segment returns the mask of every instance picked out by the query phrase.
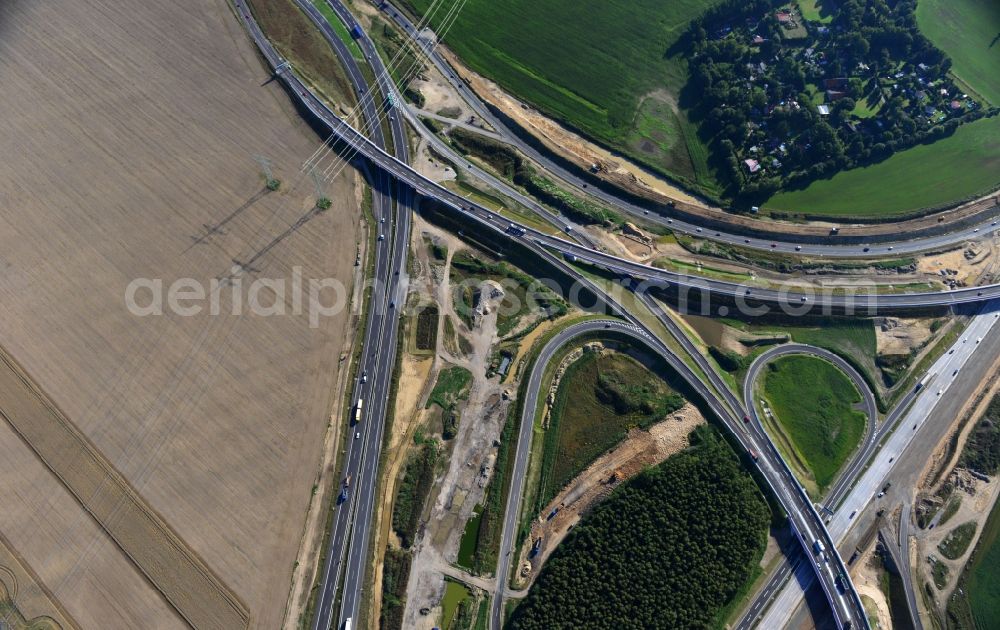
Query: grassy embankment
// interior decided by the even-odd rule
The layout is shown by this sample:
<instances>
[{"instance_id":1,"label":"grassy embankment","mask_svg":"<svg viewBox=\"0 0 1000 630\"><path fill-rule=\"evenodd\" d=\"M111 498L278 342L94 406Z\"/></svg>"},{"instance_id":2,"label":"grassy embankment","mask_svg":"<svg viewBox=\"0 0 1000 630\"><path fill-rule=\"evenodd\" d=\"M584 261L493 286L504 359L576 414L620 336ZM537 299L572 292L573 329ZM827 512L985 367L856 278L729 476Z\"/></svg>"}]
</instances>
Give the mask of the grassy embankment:
<instances>
[{"instance_id":1,"label":"grassy embankment","mask_svg":"<svg viewBox=\"0 0 1000 630\"><path fill-rule=\"evenodd\" d=\"M600 356L594 353L587 353L569 366L560 382L548 429L543 434L540 482L534 512L538 513L560 490L593 461L620 442L632 427L646 428L684 405L684 398L678 394L660 377L628 355L616 353Z\"/></svg>"},{"instance_id":2,"label":"grassy embankment","mask_svg":"<svg viewBox=\"0 0 1000 630\"><path fill-rule=\"evenodd\" d=\"M469 0L444 40L474 70L498 82L503 87L548 114L644 164L713 193L718 192L707 162L707 151L684 111L676 107L677 97L687 80L687 66L683 55L672 49L689 22L715 3L711 0L678 0L667 3L657 0L613 0L589 6L585 12L573 0L553 0L543 3L526 0L510 0L500 3L489 0ZM404 4L421 16L431 4L431 0L405 0ZM432 17L435 28L441 20Z\"/></svg>"},{"instance_id":3,"label":"grassy embankment","mask_svg":"<svg viewBox=\"0 0 1000 630\"><path fill-rule=\"evenodd\" d=\"M801 323L793 324L766 321L759 323L750 323L739 320L720 318L717 321L750 334L771 337L775 340L786 339L803 344L811 345L831 351L845 359L864 377L878 397L878 391L874 384L881 381L875 360L876 354L876 339L873 320L863 318L832 318L801 318Z\"/></svg>"},{"instance_id":4,"label":"grassy embankment","mask_svg":"<svg viewBox=\"0 0 1000 630\"><path fill-rule=\"evenodd\" d=\"M975 534L977 529L977 525L975 521L970 521L962 524L954 528L945 538L942 542L938 544L938 549L943 556L950 560L955 560L961 557L965 553Z\"/></svg>"},{"instance_id":5,"label":"grassy embankment","mask_svg":"<svg viewBox=\"0 0 1000 630\"><path fill-rule=\"evenodd\" d=\"M344 70L332 49L306 15L290 0L249 0L254 15L263 30L282 56L289 60L300 75L330 101L348 108L353 108L356 103L356 97Z\"/></svg>"},{"instance_id":6,"label":"grassy embankment","mask_svg":"<svg viewBox=\"0 0 1000 630\"><path fill-rule=\"evenodd\" d=\"M468 397L472 379L472 372L460 366L451 366L441 371L426 404L429 409L434 403L442 409L442 437L446 440L452 439L457 433L459 420L458 403Z\"/></svg>"},{"instance_id":7,"label":"grassy embankment","mask_svg":"<svg viewBox=\"0 0 1000 630\"><path fill-rule=\"evenodd\" d=\"M861 396L851 380L831 363L814 357L804 356L788 356L779 358L768 364L761 390L786 439L777 438L776 443L784 450L789 461L798 463L798 473L807 472L809 478L802 481L817 496L821 496L846 460L858 445L864 431L866 419L864 414L852 407L861 401Z\"/></svg>"}]
</instances>

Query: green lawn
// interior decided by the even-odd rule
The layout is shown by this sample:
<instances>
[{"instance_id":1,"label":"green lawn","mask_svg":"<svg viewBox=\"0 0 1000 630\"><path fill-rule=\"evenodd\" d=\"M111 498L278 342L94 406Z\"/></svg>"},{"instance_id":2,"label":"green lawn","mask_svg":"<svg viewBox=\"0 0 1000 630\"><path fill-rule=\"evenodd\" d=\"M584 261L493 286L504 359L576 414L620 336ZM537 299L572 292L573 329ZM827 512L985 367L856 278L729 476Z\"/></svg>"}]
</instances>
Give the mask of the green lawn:
<instances>
[{"instance_id":1,"label":"green lawn","mask_svg":"<svg viewBox=\"0 0 1000 630\"><path fill-rule=\"evenodd\" d=\"M799 0L797 1L802 17L806 20L824 23L828 23L832 21L832 14L824 5L823 0Z\"/></svg>"},{"instance_id":2,"label":"green lawn","mask_svg":"<svg viewBox=\"0 0 1000 630\"><path fill-rule=\"evenodd\" d=\"M595 459L621 441L630 428L650 426L684 404L684 399L672 390L664 380L631 357L618 353L600 355L588 353L568 367L559 385L549 427L544 436L541 479L537 502L539 509L549 502L561 489Z\"/></svg>"},{"instance_id":3,"label":"green lawn","mask_svg":"<svg viewBox=\"0 0 1000 630\"><path fill-rule=\"evenodd\" d=\"M969 521L954 528L938 546L938 549L942 555L950 560L956 560L965 553L977 529L977 525L975 521Z\"/></svg>"},{"instance_id":4,"label":"green lawn","mask_svg":"<svg viewBox=\"0 0 1000 630\"><path fill-rule=\"evenodd\" d=\"M967 566L965 574L960 585L964 585L967 599L963 598L960 603L961 607L968 605L978 627L987 628L1000 617L1000 544L996 544L1000 532L1000 504L996 504L993 508L979 540L976 552Z\"/></svg>"},{"instance_id":5,"label":"green lawn","mask_svg":"<svg viewBox=\"0 0 1000 630\"><path fill-rule=\"evenodd\" d=\"M764 379L763 395L805 466L811 471L820 493L832 482L837 472L858 444L863 433L866 420L864 413L854 409L853 405L861 401L861 396L851 380L837 368L824 360L807 356L786 356L769 363Z\"/></svg>"},{"instance_id":6,"label":"green lawn","mask_svg":"<svg viewBox=\"0 0 1000 630\"><path fill-rule=\"evenodd\" d=\"M696 145L686 152L678 142L701 143L691 134L684 133L686 121L683 112L676 120L669 112L661 118L653 102L639 111L644 97L660 89L676 98L687 79L686 63L681 55L667 54L689 22L719 0L549 0L543 3L532 0L467 0L452 28L444 33L444 41L474 70L497 81L503 87L551 115L659 170L668 170L688 180L703 178L698 183L714 189L715 183L707 177L705 148ZM404 0L411 10L422 15L432 4L431 0ZM437 31L446 10L441 8L430 21Z\"/></svg>"},{"instance_id":7,"label":"green lawn","mask_svg":"<svg viewBox=\"0 0 1000 630\"><path fill-rule=\"evenodd\" d=\"M428 409L432 404L438 404L441 408L446 410L450 408L459 400L466 398L472 379L471 371L459 366L453 366L443 370L439 373L437 382L428 399L427 404Z\"/></svg>"},{"instance_id":8,"label":"green lawn","mask_svg":"<svg viewBox=\"0 0 1000 630\"><path fill-rule=\"evenodd\" d=\"M914 212L924 208L935 207L987 192L1000 184L1000 115L960 126L953 135L929 145L920 145L898 153L878 164L839 173L830 179L818 180L802 190L779 193L766 202L765 209L837 217L890 217Z\"/></svg>"},{"instance_id":9,"label":"green lawn","mask_svg":"<svg viewBox=\"0 0 1000 630\"><path fill-rule=\"evenodd\" d=\"M453 627L458 610L463 601L467 600L471 597L471 593L468 587L458 582L446 578L445 583L445 593L441 601L442 611L442 618L441 627L445 630L449 630Z\"/></svg>"},{"instance_id":10,"label":"green lawn","mask_svg":"<svg viewBox=\"0 0 1000 630\"><path fill-rule=\"evenodd\" d=\"M949 55L953 62L952 72L960 79L985 98L993 105L1000 105L1000 29L1000 4L994 0L918 0L916 14L919 27L931 41Z\"/></svg>"}]
</instances>

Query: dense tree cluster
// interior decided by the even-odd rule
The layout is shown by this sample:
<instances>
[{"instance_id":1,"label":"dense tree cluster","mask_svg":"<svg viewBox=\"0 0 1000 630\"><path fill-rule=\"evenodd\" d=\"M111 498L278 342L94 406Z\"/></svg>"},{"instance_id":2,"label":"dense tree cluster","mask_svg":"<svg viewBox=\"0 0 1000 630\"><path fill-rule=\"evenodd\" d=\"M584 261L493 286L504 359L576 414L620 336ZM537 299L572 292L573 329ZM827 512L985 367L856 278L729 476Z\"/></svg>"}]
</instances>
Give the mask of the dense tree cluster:
<instances>
[{"instance_id":1,"label":"dense tree cluster","mask_svg":"<svg viewBox=\"0 0 1000 630\"><path fill-rule=\"evenodd\" d=\"M438 455L437 443L429 440L407 461L404 473L399 485L392 515L392 526L405 549L410 547L416 532L423 507L434 480L434 473Z\"/></svg>"},{"instance_id":2,"label":"dense tree cluster","mask_svg":"<svg viewBox=\"0 0 1000 630\"><path fill-rule=\"evenodd\" d=\"M750 576L763 551L769 520L768 508L751 478L743 471L733 453L714 430L706 426L692 433L692 447L623 485L581 523L555 551L524 602L517 608L511 626L517 630L573 628L707 628Z\"/></svg>"},{"instance_id":3,"label":"dense tree cluster","mask_svg":"<svg viewBox=\"0 0 1000 630\"><path fill-rule=\"evenodd\" d=\"M405 605L405 598L411 563L411 554L405 551L388 547L386 551L383 566L382 589L382 604L380 614L380 627L384 630L397 630L402 628L403 616Z\"/></svg>"},{"instance_id":4,"label":"dense tree cluster","mask_svg":"<svg viewBox=\"0 0 1000 630\"><path fill-rule=\"evenodd\" d=\"M618 225L625 221L620 214L608 208L585 199L572 195L541 175L510 146L458 127L448 133L454 147L465 154L473 154L480 157L498 172L518 185L524 187L527 192L542 202L556 209L573 220L586 225L593 224Z\"/></svg>"},{"instance_id":5,"label":"dense tree cluster","mask_svg":"<svg viewBox=\"0 0 1000 630\"><path fill-rule=\"evenodd\" d=\"M914 0L838 0L828 23L805 20L795 5L771 0L726 0L693 23L688 35L691 53L691 89L702 99L703 131L709 135L720 174L734 196L748 203L765 198L782 188L798 186L845 169L886 159L893 152L948 135L959 125L986 115L981 105L957 88L948 76L951 60L918 31Z\"/></svg>"}]
</instances>

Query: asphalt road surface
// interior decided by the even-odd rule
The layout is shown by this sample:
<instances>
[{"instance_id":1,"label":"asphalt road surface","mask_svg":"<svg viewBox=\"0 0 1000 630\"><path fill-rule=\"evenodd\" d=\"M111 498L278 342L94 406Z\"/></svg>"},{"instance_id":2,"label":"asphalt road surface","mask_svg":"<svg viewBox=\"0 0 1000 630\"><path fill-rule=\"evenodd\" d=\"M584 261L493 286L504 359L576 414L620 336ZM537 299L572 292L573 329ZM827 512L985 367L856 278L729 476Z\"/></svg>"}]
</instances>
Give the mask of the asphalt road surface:
<instances>
[{"instance_id":1,"label":"asphalt road surface","mask_svg":"<svg viewBox=\"0 0 1000 630\"><path fill-rule=\"evenodd\" d=\"M344 579L339 626L349 618L357 618L360 595L364 578L374 490L396 346L396 312L393 303L402 292L399 287L401 270L405 270L410 220L409 205L413 202L411 190L379 168L370 173L373 190L373 215L377 223L373 228L384 237L376 241L374 282L360 364L352 400L363 400L361 422L355 425L352 418L348 431L342 484L351 479L350 486L340 486L347 498L335 500L330 543L322 570L313 629L330 628L336 615L334 609L341 573ZM382 126L383 116L378 99L344 43L317 8L307 0L296 0L301 10L312 20L339 57L357 96L365 131L375 146L384 149L386 145ZM408 162L408 147L402 122L389 120L395 156L403 162ZM393 194L404 207L401 212L393 212ZM246 10L243 0L237 0L238 10Z\"/></svg>"},{"instance_id":2,"label":"asphalt road surface","mask_svg":"<svg viewBox=\"0 0 1000 630\"><path fill-rule=\"evenodd\" d=\"M623 212L686 234L742 247L770 251L796 252L800 254L834 257L858 257L908 254L954 245L996 230L1000 224L1000 207L994 207L988 212L981 213L982 219L975 224L943 234L912 239L897 240L881 238L878 243L838 242L836 237L801 236L794 242L787 241L787 236L780 233L766 233L768 229L764 223L757 229L761 235L748 238L747 229L711 229L694 221L667 217L622 199L602 189L588 184L584 177L550 158L525 141L502 120L495 116L490 109L461 79L436 48L437 40L433 34L416 25L401 11L390 3L386 2L380 5L385 12L439 71L482 120L488 123L506 142L537 163L549 174L580 193ZM467 160L458 156L458 164L468 164ZM414 125L419 129L423 127L419 122Z\"/></svg>"},{"instance_id":3,"label":"asphalt road surface","mask_svg":"<svg viewBox=\"0 0 1000 630\"><path fill-rule=\"evenodd\" d=\"M814 294L810 291L798 288L778 289L758 289L739 284L672 272L633 262L516 224L469 200L442 187L413 170L410 166L385 152L330 111L288 68L278 74L295 96L313 116L327 125L343 141L397 179L409 184L417 193L450 206L479 227L510 236L509 226L514 225L523 238L530 239L561 254L658 286L677 287L732 299L741 308L751 313L756 306L779 307L791 316L817 310L843 312L879 312L980 302L1000 297L1000 284L949 291L874 295ZM272 49L265 55L274 68L285 62ZM262 35L250 30L259 46L271 46Z\"/></svg>"},{"instance_id":4,"label":"asphalt road surface","mask_svg":"<svg viewBox=\"0 0 1000 630\"><path fill-rule=\"evenodd\" d=\"M742 297L760 303L769 302L787 307L816 304L826 307L845 307L850 302L842 296L819 296L812 302L806 294L752 289L733 284L672 274L626 261L559 239L533 232L521 226L519 234L533 240L539 245L573 255L580 253L579 258L623 274L702 290L738 299ZM460 211L480 225L502 233L508 230L507 224L500 220L487 210L439 187L416 174L403 163L383 151L335 116L288 70L279 70L278 74L294 94L316 118L325 122L341 138L399 180L410 184L419 193L439 200ZM880 310L984 301L1000 295L1000 287L994 286L959 291L858 297L857 301L863 306L875 306ZM275 53L246 13L248 29L274 68L281 68L283 60ZM808 512L813 511L811 506L800 506L792 510L796 517L806 517L795 528L805 539L818 533L814 523L810 526ZM796 488L775 488L778 499L795 501L787 492ZM769 479L782 476L772 465L764 476ZM762 469L767 468L772 457L763 457ZM245 10L245 2L237 0L237 5Z\"/></svg>"},{"instance_id":5,"label":"asphalt road surface","mask_svg":"<svg viewBox=\"0 0 1000 630\"><path fill-rule=\"evenodd\" d=\"M756 462L775 495L786 508L803 544L807 547L824 538L823 527L819 517L763 432L747 431L748 425L733 415L711 389L696 376L685 362L660 341L651 336L635 324L616 320L592 320L568 327L555 336L543 349L529 377L515 456L511 487L504 514L497 582L490 618L492 630L499 630L503 613L503 595L510 572L518 519L534 419L542 377L547 360L563 345L582 334L596 332L624 334L652 349L676 371L726 425L746 450L757 455ZM853 628L868 627L860 601L852 590L841 598L834 583L836 571L831 571L829 567L843 564L831 546L827 559L804 563L803 566L818 568L824 589L832 605L839 601L835 616L844 623L851 622Z\"/></svg>"},{"instance_id":6,"label":"asphalt road surface","mask_svg":"<svg viewBox=\"0 0 1000 630\"><path fill-rule=\"evenodd\" d=\"M313 94L305 87L274 50L248 12L242 11L249 32L271 65L302 105L350 146L364 152L367 156L399 179L412 184L417 192L449 203L483 225L505 234L507 228L498 228L489 223L491 213L480 207L462 205L469 202L463 199L455 199L455 195L420 176L402 162L384 152L336 116ZM732 418L724 407L718 406L716 414L726 420L737 437L748 449L760 454L759 467L780 501L789 512L797 534L804 545L808 545L809 541L829 538L822 521L770 443L761 436L741 436L738 432L739 420ZM860 602L852 588L849 594L849 605L836 592L829 566L823 567L829 559L834 565L843 564L831 545L827 545L829 558L823 557L813 560L828 598L831 602L841 601L838 619L858 618ZM717 405L712 392L696 378L693 385L711 405ZM676 362L681 373L687 373L688 367L675 359L669 351L664 349L670 360ZM854 621L854 627L864 627L866 620ZM475 214L477 209L488 216L485 220ZM541 255L545 254L542 248L534 248ZM660 343L651 339L650 343Z\"/></svg>"},{"instance_id":7,"label":"asphalt road surface","mask_svg":"<svg viewBox=\"0 0 1000 630\"><path fill-rule=\"evenodd\" d=\"M938 406L949 399L949 392L956 388L957 403L964 403L1000 350L1000 328L994 325L1000 317L1000 302L984 305L981 312L973 317L963 336L927 370L934 377L914 395L909 407L891 427L888 422L880 438L883 442L876 455L858 476L833 516L828 527L832 537L839 542L846 538L858 515L871 505L879 505L884 502L878 494L890 479L891 470L905 463L915 463L922 468L930 451L938 441L918 439L923 432L936 436L943 434L955 419L953 415L936 413ZM802 600L803 593L812 580L808 572L802 572L797 580L788 581L759 621L759 628L784 627ZM964 374L967 363L975 363L969 375Z\"/></svg>"}]
</instances>

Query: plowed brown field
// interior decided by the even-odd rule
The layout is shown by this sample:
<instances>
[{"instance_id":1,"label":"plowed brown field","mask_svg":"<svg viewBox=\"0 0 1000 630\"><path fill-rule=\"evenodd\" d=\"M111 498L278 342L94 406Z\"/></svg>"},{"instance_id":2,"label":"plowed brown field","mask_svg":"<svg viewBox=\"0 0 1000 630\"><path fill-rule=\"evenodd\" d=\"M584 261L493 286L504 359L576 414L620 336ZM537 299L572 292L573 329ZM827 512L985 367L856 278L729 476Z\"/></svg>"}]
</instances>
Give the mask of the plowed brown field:
<instances>
[{"instance_id":1,"label":"plowed brown field","mask_svg":"<svg viewBox=\"0 0 1000 630\"><path fill-rule=\"evenodd\" d=\"M207 627L240 619L245 606L251 628L278 628L333 399L332 391L348 326L346 314L324 319L313 329L306 315L232 317L224 296L221 315L136 317L125 307L124 289L134 278L162 278L165 289L177 278L190 277L205 283L230 272L234 260L250 260L312 207L313 182L298 171L320 142L266 71L224 0L52 0L0 2L0 344L80 435L58 437L34 423L22 431L0 420L0 533L81 628L183 628L181 607L211 606L222 591L233 594L234 611L208 610ZM290 280L294 266L307 278L337 277L350 286L360 214L355 204L355 175L349 169L326 185L333 204L257 259L245 285L260 277ZM267 155L283 183L280 193L266 193L254 155ZM124 481L115 504L88 505L119 473ZM177 562L161 564L159 556L126 553L126 546L173 549ZM224 590L187 584L185 571L208 571ZM0 410L24 404L29 395L7 387ZM60 470L61 458L78 457L90 447L89 464ZM264 291L260 301L270 305L274 293ZM206 226L226 225L206 238Z\"/></svg>"}]
</instances>

